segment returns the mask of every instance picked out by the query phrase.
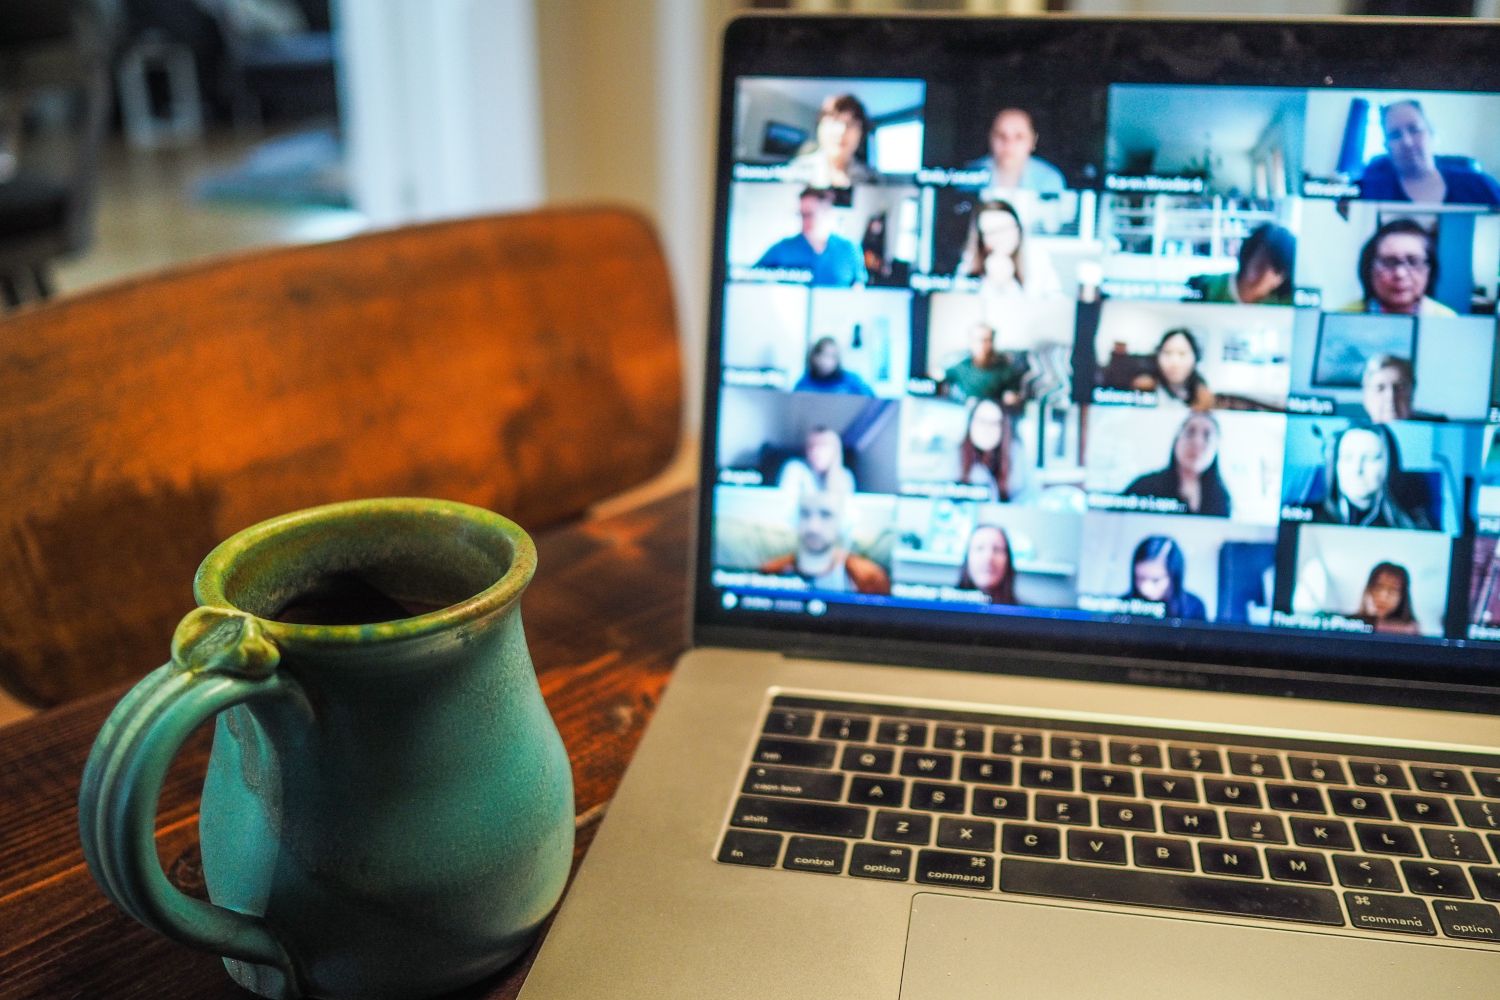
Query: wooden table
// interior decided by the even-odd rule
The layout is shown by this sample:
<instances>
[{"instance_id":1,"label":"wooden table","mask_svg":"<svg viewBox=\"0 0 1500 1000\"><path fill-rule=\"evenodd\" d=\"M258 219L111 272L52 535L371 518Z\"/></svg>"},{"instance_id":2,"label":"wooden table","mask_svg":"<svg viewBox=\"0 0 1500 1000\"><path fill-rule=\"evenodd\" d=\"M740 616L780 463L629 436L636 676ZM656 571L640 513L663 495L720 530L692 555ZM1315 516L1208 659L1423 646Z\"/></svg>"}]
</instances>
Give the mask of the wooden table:
<instances>
[{"instance_id":1,"label":"wooden table","mask_svg":"<svg viewBox=\"0 0 1500 1000\"><path fill-rule=\"evenodd\" d=\"M525 626L545 697L561 731L573 764L578 824L575 866L584 853L667 682L672 663L686 646L686 601L691 497L683 493L628 511L538 536L539 570L522 603ZM171 943L128 918L103 896L84 865L79 841L76 797L86 756L103 721L125 689L119 688L62 706L0 730L0 998L152 998L244 998L250 996L229 981L218 958ZM158 850L170 878L185 891L203 895L197 843L198 797L210 747L206 728L190 741L164 784L157 827ZM496 978L456 995L465 998L514 998L536 948Z\"/></svg>"}]
</instances>

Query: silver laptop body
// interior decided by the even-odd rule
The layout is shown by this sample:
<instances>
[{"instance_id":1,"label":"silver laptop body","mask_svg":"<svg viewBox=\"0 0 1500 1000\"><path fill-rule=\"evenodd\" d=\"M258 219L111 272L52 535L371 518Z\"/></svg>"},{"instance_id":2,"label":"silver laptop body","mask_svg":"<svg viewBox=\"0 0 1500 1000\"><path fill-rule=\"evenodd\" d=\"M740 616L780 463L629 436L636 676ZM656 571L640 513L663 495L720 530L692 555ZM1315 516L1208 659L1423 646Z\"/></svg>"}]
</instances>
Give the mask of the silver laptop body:
<instances>
[{"instance_id":1,"label":"silver laptop body","mask_svg":"<svg viewBox=\"0 0 1500 1000\"><path fill-rule=\"evenodd\" d=\"M1500 636L1500 470L1491 478L1500 246L1500 157L1500 26L1486 22L744 18L725 39L701 513L694 567L694 637L529 975L523 997L1500 997Z\"/></svg>"}]
</instances>

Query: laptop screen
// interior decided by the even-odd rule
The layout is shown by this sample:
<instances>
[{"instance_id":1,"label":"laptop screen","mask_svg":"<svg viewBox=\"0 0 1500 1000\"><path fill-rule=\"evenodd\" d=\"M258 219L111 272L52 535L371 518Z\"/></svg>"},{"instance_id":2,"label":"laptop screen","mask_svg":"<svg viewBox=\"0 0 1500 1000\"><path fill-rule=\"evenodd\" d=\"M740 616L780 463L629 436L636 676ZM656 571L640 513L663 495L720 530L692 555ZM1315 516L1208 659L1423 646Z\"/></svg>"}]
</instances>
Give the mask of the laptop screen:
<instances>
[{"instance_id":1,"label":"laptop screen","mask_svg":"<svg viewBox=\"0 0 1500 1000\"><path fill-rule=\"evenodd\" d=\"M727 44L699 573L700 622L839 637L1109 650L1490 685L1500 682L1500 465L1496 322L1500 274L1500 90L1487 67L1497 32L1492 27L964 21L770 21L737 22Z\"/></svg>"}]
</instances>

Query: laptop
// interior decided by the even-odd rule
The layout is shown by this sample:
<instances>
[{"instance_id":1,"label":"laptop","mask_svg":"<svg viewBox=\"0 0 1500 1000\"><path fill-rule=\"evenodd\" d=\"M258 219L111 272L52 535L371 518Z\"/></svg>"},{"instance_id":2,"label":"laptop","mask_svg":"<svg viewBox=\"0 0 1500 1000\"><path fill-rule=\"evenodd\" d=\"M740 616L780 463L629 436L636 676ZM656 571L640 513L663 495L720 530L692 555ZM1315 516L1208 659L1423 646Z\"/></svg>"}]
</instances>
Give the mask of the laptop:
<instances>
[{"instance_id":1,"label":"laptop","mask_svg":"<svg viewBox=\"0 0 1500 1000\"><path fill-rule=\"evenodd\" d=\"M693 580L693 639L529 976L523 996L862 998L1500 996L1500 468L1496 309L1500 286L1500 24L1473 21L874 18L749 17L730 24L724 42L700 511Z\"/></svg>"}]
</instances>

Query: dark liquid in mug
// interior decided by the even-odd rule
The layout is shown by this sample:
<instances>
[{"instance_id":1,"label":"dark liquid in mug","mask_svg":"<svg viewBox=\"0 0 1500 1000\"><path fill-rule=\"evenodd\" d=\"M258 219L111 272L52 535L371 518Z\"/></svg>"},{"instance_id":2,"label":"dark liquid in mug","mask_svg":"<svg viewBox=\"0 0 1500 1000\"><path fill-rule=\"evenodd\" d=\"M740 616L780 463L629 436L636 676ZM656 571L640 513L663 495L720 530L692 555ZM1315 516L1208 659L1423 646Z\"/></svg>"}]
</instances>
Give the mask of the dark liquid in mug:
<instances>
[{"instance_id":1,"label":"dark liquid in mug","mask_svg":"<svg viewBox=\"0 0 1500 1000\"><path fill-rule=\"evenodd\" d=\"M456 596L451 600L427 600L394 597L356 573L341 573L322 578L311 588L293 598L272 616L274 620L291 624L324 625L354 625L393 621L417 616L439 610L466 599L467 595Z\"/></svg>"}]
</instances>

